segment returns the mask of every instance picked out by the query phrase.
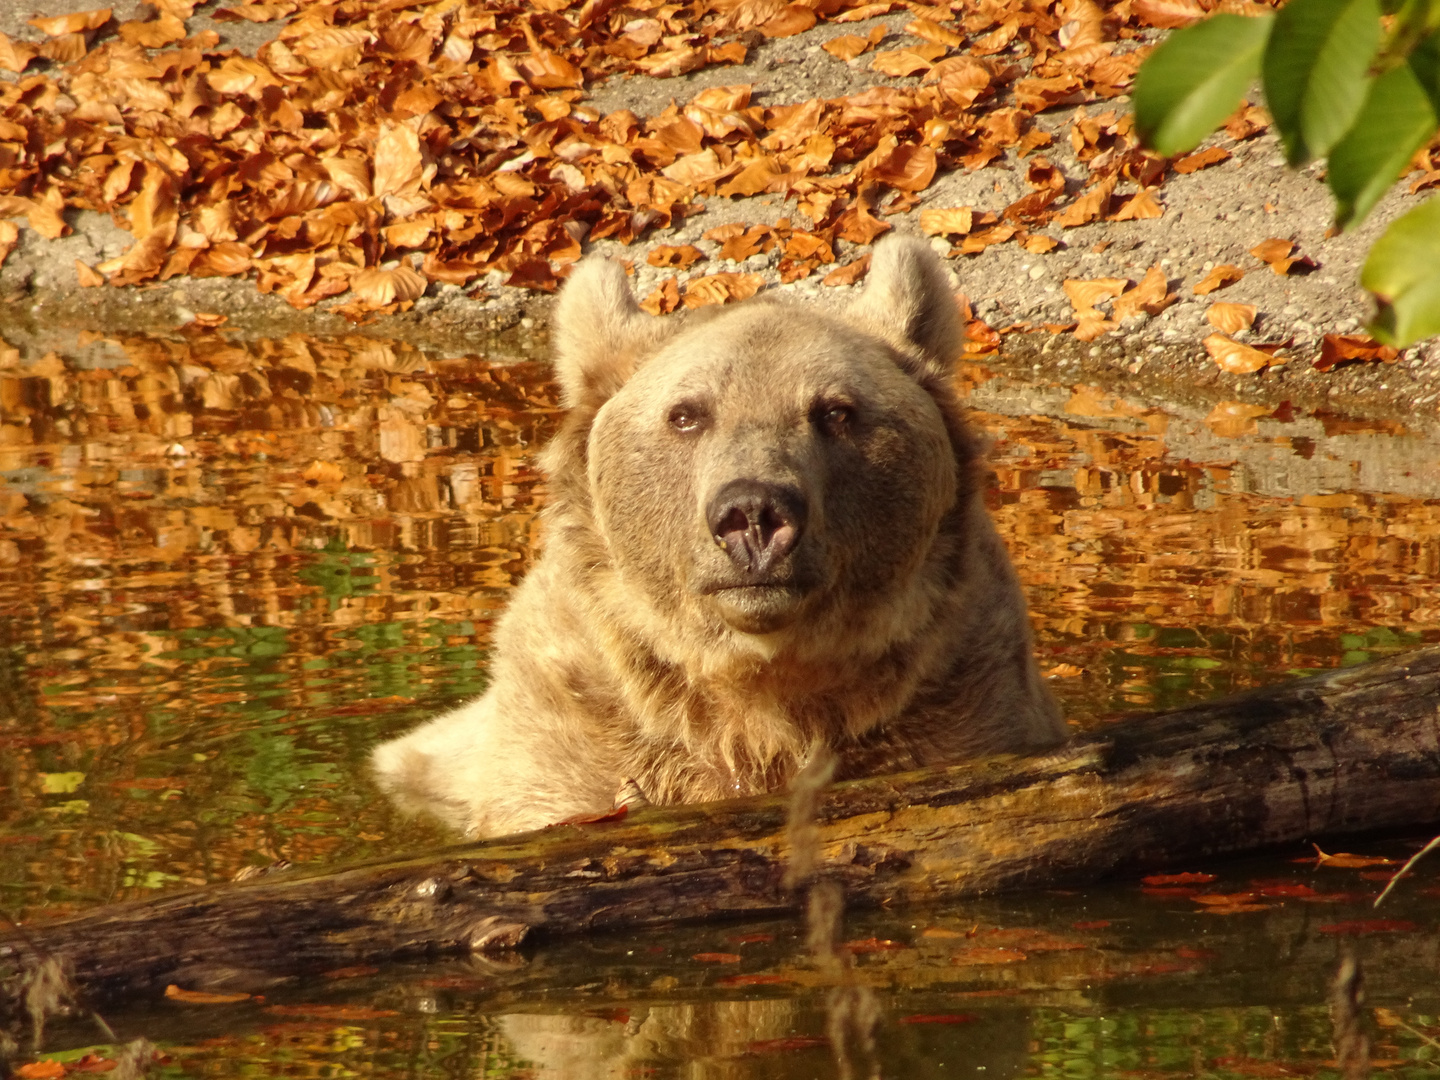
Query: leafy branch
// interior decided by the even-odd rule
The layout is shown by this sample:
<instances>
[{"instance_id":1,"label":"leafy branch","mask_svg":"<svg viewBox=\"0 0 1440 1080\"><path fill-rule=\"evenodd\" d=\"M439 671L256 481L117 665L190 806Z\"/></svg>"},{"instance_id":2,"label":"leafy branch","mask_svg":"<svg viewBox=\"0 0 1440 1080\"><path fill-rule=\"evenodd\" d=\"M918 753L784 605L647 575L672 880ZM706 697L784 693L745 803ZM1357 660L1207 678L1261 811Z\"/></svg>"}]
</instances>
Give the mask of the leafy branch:
<instances>
[{"instance_id":1,"label":"leafy branch","mask_svg":"<svg viewBox=\"0 0 1440 1080\"><path fill-rule=\"evenodd\" d=\"M1327 182L1337 200L1336 223L1345 229L1361 221L1440 126L1440 0L1293 0L1279 11L1253 17L1222 13L1174 32L1139 69L1134 88L1136 126L1144 143L1168 157L1190 150L1231 114L1258 77L1291 166L1328 156ZM1431 199L1395 221L1372 247L1361 273L1361 284L1375 295L1379 308L1369 330L1379 339L1402 347L1440 332L1440 200Z\"/></svg>"}]
</instances>

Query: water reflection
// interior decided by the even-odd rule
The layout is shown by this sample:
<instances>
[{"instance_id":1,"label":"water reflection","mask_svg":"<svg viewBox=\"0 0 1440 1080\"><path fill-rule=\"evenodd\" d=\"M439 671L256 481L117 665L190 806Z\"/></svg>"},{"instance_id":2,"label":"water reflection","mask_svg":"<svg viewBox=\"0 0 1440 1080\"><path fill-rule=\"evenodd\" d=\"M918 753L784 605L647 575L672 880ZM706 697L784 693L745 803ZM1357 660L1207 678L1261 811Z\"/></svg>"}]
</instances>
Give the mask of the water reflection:
<instances>
[{"instance_id":1,"label":"water reflection","mask_svg":"<svg viewBox=\"0 0 1440 1080\"><path fill-rule=\"evenodd\" d=\"M0 358L0 908L35 918L184 883L226 880L247 864L342 860L438 841L424 823L398 821L362 778L367 749L446 704L482 690L490 624L538 547L534 516L545 495L532 458L556 423L557 403L544 366L522 358L432 359L399 344L290 338L245 344L211 332L169 337L92 336L32 364ZM1045 666L1076 723L1187 701L1440 639L1440 445L1404 428L1228 403L1202 412L967 365L962 386L994 440L992 508L1026 582ZM174 1054L220 1074L248 1056L299 1058L311 1071L504 1076L829 1076L823 996L778 928L776 953L747 968L752 942L643 941L624 957L545 953L521 973L429 973L344 998L338 1012L275 1012ZM985 937L1008 926L993 915L962 945L881 922L857 937L902 942L859 959L890 995L880 1039L888 1070L904 1076L1132 1075L1312 1075L1324 1063L1323 985L1334 942L1307 924L1286 931L1272 970L1306 940L1310 993L1269 1027L1275 984L1239 1007L1216 961L1217 1012L1192 998L1164 1008L1116 989L1146 972L1188 971L1187 945L1084 938L1074 950ZM1300 1062L1300 1072L1247 1072L1249 1061ZM1408 1061L1422 1061L1428 1044L1397 1029ZM739 967L690 959L705 952L746 957ZM1433 1032L1434 1019L1407 1013L1410 1029ZM1226 962L1243 967L1252 939Z\"/></svg>"}]
</instances>

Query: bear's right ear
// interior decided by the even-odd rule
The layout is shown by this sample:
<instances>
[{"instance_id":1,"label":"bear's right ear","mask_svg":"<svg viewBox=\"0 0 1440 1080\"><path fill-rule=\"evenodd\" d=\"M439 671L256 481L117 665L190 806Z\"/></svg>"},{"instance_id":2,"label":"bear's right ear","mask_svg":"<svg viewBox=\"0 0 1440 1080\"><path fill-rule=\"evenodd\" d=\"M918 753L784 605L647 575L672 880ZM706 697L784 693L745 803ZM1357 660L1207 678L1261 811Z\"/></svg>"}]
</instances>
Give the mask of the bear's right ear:
<instances>
[{"instance_id":1,"label":"bear's right ear","mask_svg":"<svg viewBox=\"0 0 1440 1080\"><path fill-rule=\"evenodd\" d=\"M616 393L633 374L646 353L660 341L667 329L660 320L645 314L636 303L620 262L592 256L578 264L560 293L554 313L555 365L562 392L562 403L569 409L583 404L597 407Z\"/></svg>"}]
</instances>

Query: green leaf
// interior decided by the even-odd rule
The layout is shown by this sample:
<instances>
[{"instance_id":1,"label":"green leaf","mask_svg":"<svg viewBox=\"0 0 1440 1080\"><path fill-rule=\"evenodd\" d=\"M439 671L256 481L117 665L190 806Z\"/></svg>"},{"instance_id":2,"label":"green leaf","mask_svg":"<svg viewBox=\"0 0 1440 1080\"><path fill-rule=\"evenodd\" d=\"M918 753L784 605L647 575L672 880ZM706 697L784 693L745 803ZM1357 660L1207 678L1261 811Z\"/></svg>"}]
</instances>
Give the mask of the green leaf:
<instances>
[{"instance_id":1,"label":"green leaf","mask_svg":"<svg viewBox=\"0 0 1440 1080\"><path fill-rule=\"evenodd\" d=\"M1330 152L1327 180L1337 199L1336 222L1343 227L1364 217L1400 174L1415 151L1427 142L1440 122L1429 98L1408 62L1376 78L1355 125Z\"/></svg>"},{"instance_id":2,"label":"green leaf","mask_svg":"<svg viewBox=\"0 0 1440 1080\"><path fill-rule=\"evenodd\" d=\"M1259 73L1261 58L1274 16L1251 18L1221 13L1199 23L1175 31L1142 65L1135 82L1133 95L1137 129L1145 145L1168 157L1191 149L1233 112Z\"/></svg>"},{"instance_id":3,"label":"green leaf","mask_svg":"<svg viewBox=\"0 0 1440 1080\"><path fill-rule=\"evenodd\" d=\"M1370 67L1381 40L1379 0L1292 0L1278 14L1264 52L1263 71L1266 102L1282 138L1288 160L1293 165L1327 154L1353 125L1364 104L1371 80Z\"/></svg>"},{"instance_id":4,"label":"green leaf","mask_svg":"<svg viewBox=\"0 0 1440 1080\"><path fill-rule=\"evenodd\" d=\"M1432 198L1394 222L1372 247L1361 273L1361 285L1376 295L1380 310L1368 330L1378 339L1400 347L1440 333L1440 198Z\"/></svg>"}]
</instances>

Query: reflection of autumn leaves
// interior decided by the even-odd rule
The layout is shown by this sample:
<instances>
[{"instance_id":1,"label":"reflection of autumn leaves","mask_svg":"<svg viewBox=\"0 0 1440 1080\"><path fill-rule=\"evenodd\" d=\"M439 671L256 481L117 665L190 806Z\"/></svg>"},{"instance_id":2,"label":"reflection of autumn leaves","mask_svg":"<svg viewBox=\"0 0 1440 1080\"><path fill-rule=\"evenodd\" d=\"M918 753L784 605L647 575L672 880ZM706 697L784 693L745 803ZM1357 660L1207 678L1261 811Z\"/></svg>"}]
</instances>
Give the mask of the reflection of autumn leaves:
<instances>
[{"instance_id":1,"label":"reflection of autumn leaves","mask_svg":"<svg viewBox=\"0 0 1440 1080\"><path fill-rule=\"evenodd\" d=\"M56 357L28 370L0 373L0 399L8 422L0 426L0 468L30 469L73 440L85 440L84 469L50 468L38 482L46 497L35 503L11 488L0 490L12 559L38 568L74 556L167 564L218 549L243 556L308 547L314 537L334 537L359 547L406 545L481 548L469 577L474 584L504 590L530 543L538 478L527 460L546 435L551 407L545 378L534 365L432 364L413 352L374 341L355 341L349 348L294 338L242 348L205 334L192 340L112 339L91 343L123 350L125 366L77 372ZM468 601L456 595L438 606L466 610ZM235 608L216 593L217 616Z\"/></svg>"},{"instance_id":2,"label":"reflection of autumn leaves","mask_svg":"<svg viewBox=\"0 0 1440 1080\"><path fill-rule=\"evenodd\" d=\"M997 434L995 514L1026 584L1044 655L1108 674L1102 699L1082 707L1099 711L1156 701L1156 669L1140 659L1122 663L1112 658L1117 647L1136 658L1190 655L1190 650L1166 650L1153 627L1195 627L1194 645L1205 658L1225 653L1207 640L1235 642L1235 660L1216 673L1207 693L1245 686L1262 672L1336 664L1339 636L1377 625L1400 625L1433 635L1440 626L1440 609L1429 586L1440 550L1440 515L1434 502L1405 496L1349 492L1278 500L1251 493L1226 444L1215 448L1214 459L1178 457L1165 432L1174 419L1099 391L1078 388L1066 409L1077 421L980 415L980 423ZM1222 440L1253 436L1271 413L1242 403L1223 403L1206 418L1207 429ZM1294 452L1301 457L1314 453L1310 439L1295 437ZM1079 702L1082 679L1057 688ZM1123 420L1130 429L1094 426L1092 418Z\"/></svg>"}]
</instances>

